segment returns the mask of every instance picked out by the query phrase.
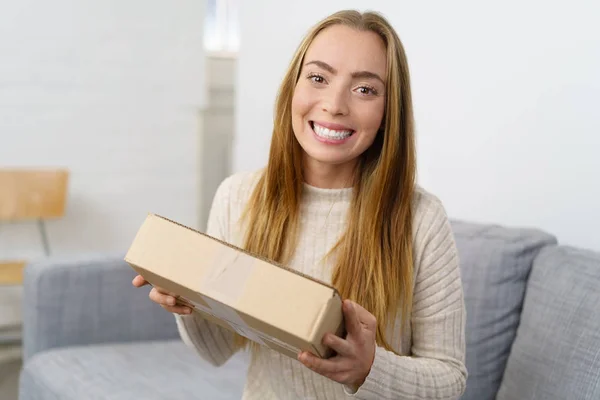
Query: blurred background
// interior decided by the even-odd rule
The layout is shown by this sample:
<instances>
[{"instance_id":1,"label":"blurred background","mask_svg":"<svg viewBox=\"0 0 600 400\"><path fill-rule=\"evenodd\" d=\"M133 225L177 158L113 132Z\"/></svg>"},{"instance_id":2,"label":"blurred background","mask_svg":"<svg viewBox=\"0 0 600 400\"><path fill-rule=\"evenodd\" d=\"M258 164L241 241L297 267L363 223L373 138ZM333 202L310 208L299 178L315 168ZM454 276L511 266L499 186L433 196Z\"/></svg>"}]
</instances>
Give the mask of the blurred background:
<instances>
[{"instance_id":1,"label":"blurred background","mask_svg":"<svg viewBox=\"0 0 600 400\"><path fill-rule=\"evenodd\" d=\"M94 1L55 0L51 2L0 0L0 171L58 169L68 174L61 215L17 220L8 213L0 221L0 262L29 261L45 257L68 257L91 254L124 254L147 213L157 213L198 229L204 229L210 203L220 181L233 172L263 167L267 157L276 91L296 46L312 24L340 8L374 9L383 13L397 30L405 47L411 69L417 127L419 183L442 199L451 218L544 229L566 244L600 251L600 112L600 30L597 24L600 8L597 2L578 0L568 2L528 1L481 2L468 0L423 2L377 0L281 1L270 0ZM0 285L0 332L15 332L21 321L22 289L18 281ZM8 199L19 185L0 178L0 199Z\"/></svg>"}]
</instances>

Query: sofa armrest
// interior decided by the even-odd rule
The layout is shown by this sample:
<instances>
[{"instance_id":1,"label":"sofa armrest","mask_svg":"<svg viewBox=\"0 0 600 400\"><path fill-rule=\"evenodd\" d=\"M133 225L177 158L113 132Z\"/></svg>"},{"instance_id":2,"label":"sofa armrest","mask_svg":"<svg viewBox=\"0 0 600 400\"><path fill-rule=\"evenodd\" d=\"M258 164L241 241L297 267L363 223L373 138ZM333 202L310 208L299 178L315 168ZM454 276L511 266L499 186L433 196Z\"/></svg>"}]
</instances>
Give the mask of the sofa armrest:
<instances>
[{"instance_id":1,"label":"sofa armrest","mask_svg":"<svg viewBox=\"0 0 600 400\"><path fill-rule=\"evenodd\" d=\"M173 315L148 299L149 287L135 288L131 283L135 273L123 260L123 256L100 256L96 255L77 259L50 259L38 261L27 265L24 272L23 325L23 352L25 360L37 353L51 348L112 342L171 339L179 337Z\"/></svg>"}]
</instances>

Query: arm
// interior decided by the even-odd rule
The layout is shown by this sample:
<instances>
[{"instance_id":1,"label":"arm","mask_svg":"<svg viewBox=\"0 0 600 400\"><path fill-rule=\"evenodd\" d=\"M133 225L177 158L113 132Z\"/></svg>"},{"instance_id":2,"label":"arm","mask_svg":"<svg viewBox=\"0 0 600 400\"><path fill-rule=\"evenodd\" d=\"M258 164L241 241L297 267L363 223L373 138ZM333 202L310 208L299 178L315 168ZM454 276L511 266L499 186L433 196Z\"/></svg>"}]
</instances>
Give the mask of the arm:
<instances>
[{"instance_id":1,"label":"arm","mask_svg":"<svg viewBox=\"0 0 600 400\"><path fill-rule=\"evenodd\" d=\"M216 366L223 365L235 353L234 336L232 332L205 319L196 312L189 315L175 314L178 331L183 341L191 348L195 349L202 358ZM230 179L226 179L219 187L214 197L207 224L207 234L221 240L229 241L229 227Z\"/></svg>"},{"instance_id":2,"label":"arm","mask_svg":"<svg viewBox=\"0 0 600 400\"><path fill-rule=\"evenodd\" d=\"M414 251L416 277L413 301L412 324L412 339L411 356L401 356L377 347L371 370L364 383L353 396L360 399L458 399L465 390L467 373L465 365L465 324L466 316L457 250L449 222L442 205L435 199L422 199L424 210L417 211ZM346 387L349 395L353 392Z\"/></svg>"},{"instance_id":3,"label":"arm","mask_svg":"<svg viewBox=\"0 0 600 400\"><path fill-rule=\"evenodd\" d=\"M441 205L434 197L421 201L416 212L413 249L413 259L415 267L415 280L411 321L412 332L399 326L398 321L393 328L394 337L388 339L397 351L401 350L402 332L411 334L411 356L400 356L375 344L377 324L375 317L361 306L345 300L343 309L348 335L343 339L331 334L325 334L324 342L338 353L333 359L324 360L304 351L299 356L299 360L316 372L344 385L345 393L359 399L400 399L405 400L446 399L457 399L464 391L466 382L464 325L465 321L465 309L457 253L449 223Z\"/></svg>"}]
</instances>

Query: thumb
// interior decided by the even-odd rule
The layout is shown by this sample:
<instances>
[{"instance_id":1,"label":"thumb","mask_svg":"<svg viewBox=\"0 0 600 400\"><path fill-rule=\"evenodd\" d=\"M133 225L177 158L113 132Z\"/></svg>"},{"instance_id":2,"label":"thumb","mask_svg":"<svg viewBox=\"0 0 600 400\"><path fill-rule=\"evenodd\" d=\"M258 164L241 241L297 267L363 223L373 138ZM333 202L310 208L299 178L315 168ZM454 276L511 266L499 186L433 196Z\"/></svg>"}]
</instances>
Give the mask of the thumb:
<instances>
[{"instance_id":1,"label":"thumb","mask_svg":"<svg viewBox=\"0 0 600 400\"><path fill-rule=\"evenodd\" d=\"M345 300L343 304L343 309L345 320L346 329L349 335L355 335L360 333L361 329L361 324L358 315L357 310L356 303L349 300Z\"/></svg>"},{"instance_id":2,"label":"thumb","mask_svg":"<svg viewBox=\"0 0 600 400\"><path fill-rule=\"evenodd\" d=\"M141 275L138 275L134 277L132 281L133 286L140 287L144 286L149 284L149 282L144 279Z\"/></svg>"}]
</instances>

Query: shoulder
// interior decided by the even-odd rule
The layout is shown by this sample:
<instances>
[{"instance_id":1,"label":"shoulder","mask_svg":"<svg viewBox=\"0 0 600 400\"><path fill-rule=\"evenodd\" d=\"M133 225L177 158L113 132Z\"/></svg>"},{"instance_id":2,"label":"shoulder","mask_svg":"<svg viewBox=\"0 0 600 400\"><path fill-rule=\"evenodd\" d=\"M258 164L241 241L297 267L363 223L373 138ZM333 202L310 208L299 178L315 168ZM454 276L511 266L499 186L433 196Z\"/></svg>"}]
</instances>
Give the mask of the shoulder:
<instances>
[{"instance_id":1,"label":"shoulder","mask_svg":"<svg viewBox=\"0 0 600 400\"><path fill-rule=\"evenodd\" d=\"M208 222L207 231L211 235L216 236L232 244L240 246L243 235L243 228L241 225L241 218L256 184L262 175L262 170L256 170L247 172L239 172L231 175L224 179L218 187L214 196Z\"/></svg>"},{"instance_id":2,"label":"shoulder","mask_svg":"<svg viewBox=\"0 0 600 400\"><path fill-rule=\"evenodd\" d=\"M454 238L449 218L445 207L440 199L435 195L426 190L421 187L417 187L414 194L413 203L413 254L416 267L423 260L433 253L445 250L453 253L456 251Z\"/></svg>"},{"instance_id":3,"label":"shoulder","mask_svg":"<svg viewBox=\"0 0 600 400\"><path fill-rule=\"evenodd\" d=\"M413 220L416 226L424 223L428 224L438 222L443 222L448 219L445 207L440 199L434 194L419 186L416 186L413 197Z\"/></svg>"}]
</instances>

